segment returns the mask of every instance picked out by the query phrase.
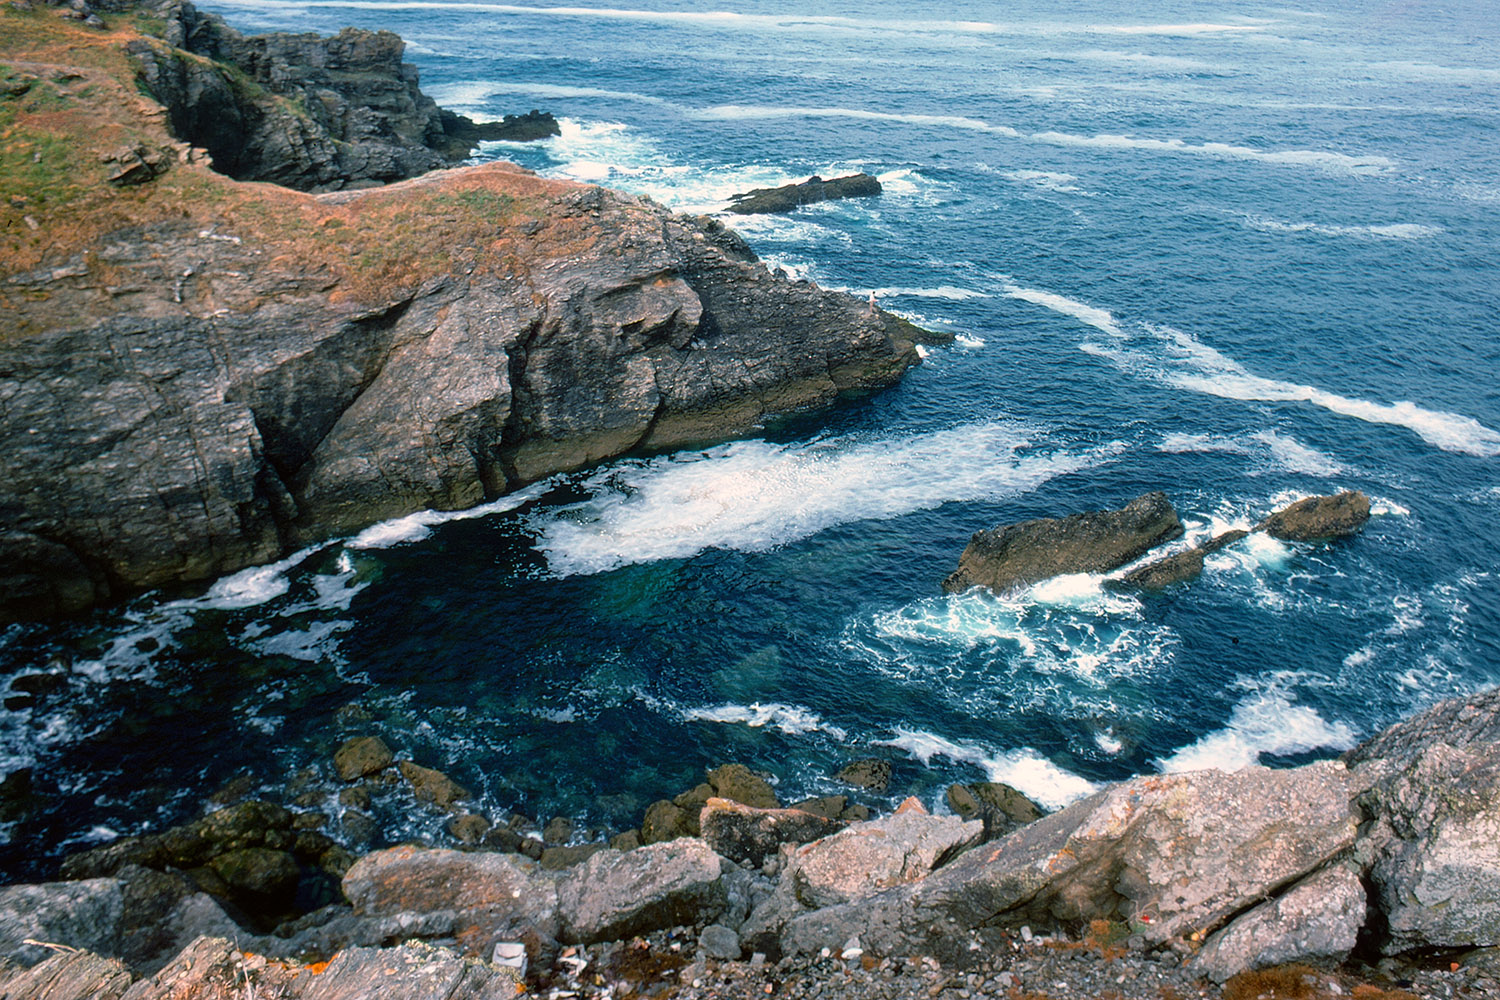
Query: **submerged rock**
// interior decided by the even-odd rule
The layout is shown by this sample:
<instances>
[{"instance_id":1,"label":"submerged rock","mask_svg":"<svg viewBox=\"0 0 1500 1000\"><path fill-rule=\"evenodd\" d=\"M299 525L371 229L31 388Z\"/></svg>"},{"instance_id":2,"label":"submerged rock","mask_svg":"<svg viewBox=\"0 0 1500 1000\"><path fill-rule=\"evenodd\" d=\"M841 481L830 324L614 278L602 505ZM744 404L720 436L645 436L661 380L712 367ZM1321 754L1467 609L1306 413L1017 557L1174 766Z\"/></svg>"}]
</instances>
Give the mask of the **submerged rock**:
<instances>
[{"instance_id":1,"label":"submerged rock","mask_svg":"<svg viewBox=\"0 0 1500 1000\"><path fill-rule=\"evenodd\" d=\"M1151 492L1132 501L1121 510L1089 512L1058 519L1037 519L975 532L960 559L958 569L942 583L946 593L960 592L978 584L1000 593L1066 573L1104 573L1137 558L1158 545L1181 535L1184 530L1175 510L1162 492Z\"/></svg>"},{"instance_id":2,"label":"submerged rock","mask_svg":"<svg viewBox=\"0 0 1500 1000\"><path fill-rule=\"evenodd\" d=\"M865 172L827 180L815 175L804 182L790 184L771 189L755 189L745 193L733 195L726 211L737 214L787 213L803 205L830 200L877 196L883 192L879 180Z\"/></svg>"},{"instance_id":3,"label":"submerged rock","mask_svg":"<svg viewBox=\"0 0 1500 1000\"><path fill-rule=\"evenodd\" d=\"M1351 491L1331 496L1316 496L1305 498L1271 515L1256 528L1279 539L1297 541L1316 541L1356 534L1370 518L1370 504L1367 496L1361 492Z\"/></svg>"}]
</instances>

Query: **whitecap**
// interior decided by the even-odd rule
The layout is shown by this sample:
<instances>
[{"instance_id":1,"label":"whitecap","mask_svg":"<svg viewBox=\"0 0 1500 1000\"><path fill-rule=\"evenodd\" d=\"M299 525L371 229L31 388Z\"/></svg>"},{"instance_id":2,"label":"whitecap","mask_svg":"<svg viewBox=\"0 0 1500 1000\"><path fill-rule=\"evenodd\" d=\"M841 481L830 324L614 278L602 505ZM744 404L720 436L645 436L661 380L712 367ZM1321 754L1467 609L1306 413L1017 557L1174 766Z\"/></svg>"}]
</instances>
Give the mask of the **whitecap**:
<instances>
[{"instance_id":1,"label":"whitecap","mask_svg":"<svg viewBox=\"0 0 1500 1000\"><path fill-rule=\"evenodd\" d=\"M1027 747L998 752L979 743L965 740L951 740L927 731L897 728L894 736L876 744L903 749L927 766L938 755L960 763L972 764L983 770L989 780L1008 784L1049 810L1060 809L1096 791L1098 785L1058 766Z\"/></svg>"},{"instance_id":2,"label":"whitecap","mask_svg":"<svg viewBox=\"0 0 1500 1000\"><path fill-rule=\"evenodd\" d=\"M247 568L217 580L201 598L165 604L162 608L185 607L198 607L231 610L246 608L263 604L287 593L292 585L286 572L327 547L329 542L305 548L276 562Z\"/></svg>"},{"instance_id":3,"label":"whitecap","mask_svg":"<svg viewBox=\"0 0 1500 1000\"><path fill-rule=\"evenodd\" d=\"M1282 233L1309 233L1322 236L1364 239L1414 240L1430 238L1441 234L1443 229L1437 226L1414 223L1351 225L1322 224L1310 222L1292 222L1271 217L1252 214L1245 214L1240 216L1247 227L1265 232Z\"/></svg>"},{"instance_id":4,"label":"whitecap","mask_svg":"<svg viewBox=\"0 0 1500 1000\"><path fill-rule=\"evenodd\" d=\"M425 510L378 523L365 529L344 543L346 548L357 550L380 549L421 540L429 537L436 526L455 521L481 518L515 509L534 499L551 488L551 480L545 480L486 503L465 509L449 511Z\"/></svg>"},{"instance_id":5,"label":"whitecap","mask_svg":"<svg viewBox=\"0 0 1500 1000\"><path fill-rule=\"evenodd\" d=\"M1058 193L1071 194L1087 197L1096 197L1095 193L1079 187L1077 183L1078 178L1071 174L1061 172L1025 169L1005 171L999 175L1009 180L1038 189Z\"/></svg>"},{"instance_id":6,"label":"whitecap","mask_svg":"<svg viewBox=\"0 0 1500 1000\"><path fill-rule=\"evenodd\" d=\"M1282 435L1273 430L1264 430L1251 435L1253 439L1264 444L1269 448L1272 458L1283 471L1327 478L1343 475L1346 471L1337 461L1325 454L1298 441L1293 437Z\"/></svg>"},{"instance_id":7,"label":"whitecap","mask_svg":"<svg viewBox=\"0 0 1500 1000\"><path fill-rule=\"evenodd\" d=\"M752 728L770 727L790 735L803 735L820 732L842 741L848 737L844 729L826 722L816 713L804 707L779 703L754 703L747 705L731 704L685 709L680 712L682 719L690 721L742 724Z\"/></svg>"},{"instance_id":8,"label":"whitecap","mask_svg":"<svg viewBox=\"0 0 1500 1000\"><path fill-rule=\"evenodd\" d=\"M1376 174L1390 172L1397 164L1387 157L1376 155L1354 155L1331 151L1303 149L1269 150L1223 142L1192 143L1180 138L1162 139L1103 133L1090 136L1048 131L1029 135L1030 140L1062 146L1110 150L1131 150L1204 156L1219 159L1253 161L1276 165L1309 167L1332 173L1345 174Z\"/></svg>"},{"instance_id":9,"label":"whitecap","mask_svg":"<svg viewBox=\"0 0 1500 1000\"><path fill-rule=\"evenodd\" d=\"M942 286L931 288L892 286L871 289L866 293L856 289L846 289L851 293L862 297L866 294L874 295L878 298L907 297L963 301L990 297L989 293L953 286Z\"/></svg>"},{"instance_id":10,"label":"whitecap","mask_svg":"<svg viewBox=\"0 0 1500 1000\"><path fill-rule=\"evenodd\" d=\"M1123 332L1109 312L1073 299L1048 291L1026 288L1007 283L1004 287L1006 297L1030 302L1079 320L1088 325L1114 336L1123 336Z\"/></svg>"},{"instance_id":11,"label":"whitecap","mask_svg":"<svg viewBox=\"0 0 1500 1000\"><path fill-rule=\"evenodd\" d=\"M758 553L802 539L839 524L868 519L889 519L954 501L990 498L1025 492L1053 478L1100 464L1118 451L1118 444L1079 453L1023 451L1030 442L1024 429L1014 424L983 424L894 438L847 437L788 444L753 440L647 460L621 463L590 478L591 498L538 519L537 547L546 555L552 573L562 576L603 572L629 564L690 557L710 547Z\"/></svg>"},{"instance_id":12,"label":"whitecap","mask_svg":"<svg viewBox=\"0 0 1500 1000\"><path fill-rule=\"evenodd\" d=\"M1262 754L1290 755L1318 750L1344 750L1355 745L1355 732L1343 722L1328 722L1312 707L1297 704L1281 683L1273 681L1237 703L1225 728L1210 733L1158 763L1162 771L1170 773L1214 768L1230 772L1258 763Z\"/></svg>"}]
</instances>

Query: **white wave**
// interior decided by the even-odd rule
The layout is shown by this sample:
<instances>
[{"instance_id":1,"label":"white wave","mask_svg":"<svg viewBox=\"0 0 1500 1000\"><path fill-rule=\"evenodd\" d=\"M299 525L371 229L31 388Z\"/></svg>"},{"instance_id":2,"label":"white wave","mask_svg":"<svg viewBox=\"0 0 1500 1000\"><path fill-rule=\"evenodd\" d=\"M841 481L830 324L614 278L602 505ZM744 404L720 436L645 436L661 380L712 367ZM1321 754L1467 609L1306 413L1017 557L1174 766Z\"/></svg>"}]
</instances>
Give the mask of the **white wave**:
<instances>
[{"instance_id":1,"label":"white wave","mask_svg":"<svg viewBox=\"0 0 1500 1000\"><path fill-rule=\"evenodd\" d=\"M1030 302L1075 318L1090 326L1117 337L1124 336L1123 332L1109 312L1052 292L1016 286L1008 283L1003 287L1006 297Z\"/></svg>"},{"instance_id":2,"label":"white wave","mask_svg":"<svg viewBox=\"0 0 1500 1000\"><path fill-rule=\"evenodd\" d=\"M1189 58L1143 53L1096 49L1068 54L1068 58L1133 66L1142 66L1182 72L1219 72L1223 67L1217 64Z\"/></svg>"},{"instance_id":3,"label":"white wave","mask_svg":"<svg viewBox=\"0 0 1500 1000\"><path fill-rule=\"evenodd\" d=\"M220 579L200 598L162 605L167 608L188 606L229 610L246 608L263 604L288 592L292 583L286 574L288 570L327 547L329 542L305 548L276 562L245 569Z\"/></svg>"},{"instance_id":4,"label":"white wave","mask_svg":"<svg viewBox=\"0 0 1500 1000\"><path fill-rule=\"evenodd\" d=\"M1251 438L1268 446L1274 460L1283 471L1328 478L1345 474L1346 470L1334 459L1288 436L1283 436L1271 429L1253 434Z\"/></svg>"},{"instance_id":5,"label":"white wave","mask_svg":"<svg viewBox=\"0 0 1500 1000\"><path fill-rule=\"evenodd\" d=\"M1269 429L1245 435L1227 436L1176 432L1165 434L1157 447L1158 451L1171 454L1198 453L1218 453L1251 456L1263 454L1266 465L1264 471L1288 472L1328 478L1346 474L1347 470L1333 458L1287 435ZM1258 474L1263 470L1252 470L1251 475Z\"/></svg>"},{"instance_id":6,"label":"white wave","mask_svg":"<svg viewBox=\"0 0 1500 1000\"><path fill-rule=\"evenodd\" d=\"M893 439L851 437L794 444L776 444L755 440L620 465L595 475L588 483L595 495L542 521L537 542L554 573L563 576L604 572L627 564L691 557L709 547L762 552L853 520L893 518L948 502L1011 495L1029 490L1052 478L1096 465L1116 452L1116 446L1082 453L1021 453L1029 443L1021 427L988 423Z\"/></svg>"},{"instance_id":7,"label":"white wave","mask_svg":"<svg viewBox=\"0 0 1500 1000\"><path fill-rule=\"evenodd\" d=\"M743 724L753 728L770 727L791 735L803 735L815 732L822 732L840 741L847 739L846 730L823 721L817 713L803 707L778 703L757 703L746 705L731 704L682 710L681 715L685 720L724 723Z\"/></svg>"},{"instance_id":8,"label":"white wave","mask_svg":"<svg viewBox=\"0 0 1500 1000\"><path fill-rule=\"evenodd\" d=\"M1410 510L1394 500L1376 496L1371 496L1371 515L1376 516L1387 516L1406 517L1410 516Z\"/></svg>"},{"instance_id":9,"label":"white wave","mask_svg":"<svg viewBox=\"0 0 1500 1000\"><path fill-rule=\"evenodd\" d=\"M471 508L453 511L424 510L375 524L363 530L345 543L346 548L357 550L380 549L424 539L430 536L433 528L444 523L485 517L517 508L537 497L550 488L550 481L544 481Z\"/></svg>"},{"instance_id":10,"label":"white wave","mask_svg":"<svg viewBox=\"0 0 1500 1000\"><path fill-rule=\"evenodd\" d=\"M1405 61L1388 61L1368 65L1370 69L1409 79L1442 80L1489 85L1500 84L1500 68L1473 66L1445 66L1436 64Z\"/></svg>"},{"instance_id":11,"label":"white wave","mask_svg":"<svg viewBox=\"0 0 1500 1000\"><path fill-rule=\"evenodd\" d=\"M986 341L982 338L971 334L960 333L955 335L955 344L966 349L975 350L982 348L986 345Z\"/></svg>"},{"instance_id":12,"label":"white wave","mask_svg":"<svg viewBox=\"0 0 1500 1000\"><path fill-rule=\"evenodd\" d=\"M1209 453L1248 454L1252 451L1242 440L1233 437L1175 432L1164 435L1157 447L1158 451L1171 454Z\"/></svg>"},{"instance_id":13,"label":"white wave","mask_svg":"<svg viewBox=\"0 0 1500 1000\"><path fill-rule=\"evenodd\" d=\"M1096 193L1083 189L1077 185L1078 178L1071 174L1059 172L1027 169L1006 171L999 174L1007 179L1042 190L1088 197L1095 197Z\"/></svg>"},{"instance_id":14,"label":"white wave","mask_svg":"<svg viewBox=\"0 0 1500 1000\"><path fill-rule=\"evenodd\" d=\"M908 287L883 287L871 289L867 292L879 298L908 297L962 301L974 299L989 298L990 294L970 289L948 286L941 286L934 288ZM856 289L848 289L853 294L864 295Z\"/></svg>"},{"instance_id":15,"label":"white wave","mask_svg":"<svg viewBox=\"0 0 1500 1000\"><path fill-rule=\"evenodd\" d=\"M935 757L941 756L957 762L972 764L983 770L989 780L1010 785L1049 810L1059 809L1096 791L1098 786L1084 778L1065 770L1028 748L998 752L972 741L948 739L926 731L897 728L892 739L877 741L879 745L901 748L926 765Z\"/></svg>"},{"instance_id":16,"label":"white wave","mask_svg":"<svg viewBox=\"0 0 1500 1000\"><path fill-rule=\"evenodd\" d=\"M1253 532L1239 543L1214 553L1205 559L1205 568L1214 572L1225 572L1237 569L1257 577L1268 571L1275 573L1283 571L1295 552L1288 544L1262 532ZM1273 602L1280 596L1272 595Z\"/></svg>"},{"instance_id":17,"label":"white wave","mask_svg":"<svg viewBox=\"0 0 1500 1000\"><path fill-rule=\"evenodd\" d=\"M1273 683L1268 689L1255 692L1236 705L1225 728L1208 734L1169 757L1158 761L1161 770L1170 773L1214 768L1225 771L1233 771L1259 762L1260 755L1266 753L1284 755L1321 750L1343 750L1355 745L1355 732L1343 722L1330 723L1311 707L1296 704L1280 684Z\"/></svg>"},{"instance_id":18,"label":"white wave","mask_svg":"<svg viewBox=\"0 0 1500 1000\"><path fill-rule=\"evenodd\" d=\"M1412 223L1354 226L1321 224L1309 222L1291 222L1271 217L1247 214L1241 217L1249 228L1265 232L1286 233L1311 233L1316 235L1362 239L1380 239L1413 240L1430 238L1443 232L1442 227Z\"/></svg>"},{"instance_id":19,"label":"white wave","mask_svg":"<svg viewBox=\"0 0 1500 1000\"><path fill-rule=\"evenodd\" d=\"M1205 156L1220 159L1254 161L1278 165L1311 167L1327 172L1343 174L1373 174L1390 172L1397 164L1388 158L1376 155L1355 156L1331 151L1302 149L1269 150L1220 142L1191 143L1182 139L1156 139L1104 133L1088 136L1050 131L1029 135L1030 140L1061 146L1111 150L1132 150Z\"/></svg>"},{"instance_id":20,"label":"white wave","mask_svg":"<svg viewBox=\"0 0 1500 1000\"><path fill-rule=\"evenodd\" d=\"M1096 30L1105 33L1129 35L1154 35L1188 37L1209 34L1227 34L1265 31L1266 24L1198 22L1178 23L1100 26Z\"/></svg>"},{"instance_id":21,"label":"white wave","mask_svg":"<svg viewBox=\"0 0 1500 1000\"><path fill-rule=\"evenodd\" d=\"M1021 137L1022 132L1006 126L995 126L981 120L964 116L879 111L866 109L820 106L717 105L702 109L698 113L702 118L726 120L771 120L789 118L838 118L894 122L905 124L935 126Z\"/></svg>"},{"instance_id":22,"label":"white wave","mask_svg":"<svg viewBox=\"0 0 1500 1000\"><path fill-rule=\"evenodd\" d=\"M522 95L553 100L582 99L601 99L658 105L665 105L670 103L663 98L650 94L593 87L560 85L520 81L464 81L424 86L424 90L444 108L474 108L497 96Z\"/></svg>"},{"instance_id":23,"label":"white wave","mask_svg":"<svg viewBox=\"0 0 1500 1000\"><path fill-rule=\"evenodd\" d=\"M1406 400L1388 404L1340 395L1320 388L1257 376L1215 349L1176 329L1147 325L1143 328L1166 350L1165 357L1112 344L1087 343L1079 346L1085 352L1109 358L1128 370L1136 370L1183 389L1235 400L1277 402L1306 402L1337 414L1372 423L1405 427L1441 450L1483 457L1500 456L1500 433L1465 415L1428 409Z\"/></svg>"}]
</instances>

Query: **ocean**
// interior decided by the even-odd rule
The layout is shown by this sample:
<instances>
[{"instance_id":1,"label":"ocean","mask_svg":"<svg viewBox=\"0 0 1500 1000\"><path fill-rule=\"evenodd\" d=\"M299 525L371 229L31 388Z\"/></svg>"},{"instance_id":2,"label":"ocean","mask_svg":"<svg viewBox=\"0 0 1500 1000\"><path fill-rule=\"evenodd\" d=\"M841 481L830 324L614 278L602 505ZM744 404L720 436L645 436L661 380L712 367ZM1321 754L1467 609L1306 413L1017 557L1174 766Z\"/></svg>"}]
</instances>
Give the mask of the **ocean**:
<instances>
[{"instance_id":1,"label":"ocean","mask_svg":"<svg viewBox=\"0 0 1500 1000\"><path fill-rule=\"evenodd\" d=\"M724 217L771 266L852 293L953 337L893 389L708 449L629 459L550 480L461 515L420 513L222 580L193 596L150 595L71 625L13 626L0 634L0 675L65 664L65 686L0 714L0 771L32 767L40 811L4 830L0 872L13 879L51 874L60 853L190 818L213 790L241 772L265 790L300 782L305 805L339 811L326 763L343 738L368 731L474 790L481 812L578 816L586 829L628 829L651 801L698 784L705 767L738 760L775 775L782 800L847 791L829 777L848 760L878 755L896 765L887 803L912 794L938 809L948 782L1000 779L1055 809L1116 778L1199 767L1284 766L1335 754L1426 704L1500 683L1500 23L1489 3L1252 3L917 4L845 0L804 10L780 0L556 6L440 0L205 0L239 29L333 32L346 24L397 31L436 101L481 120L540 107L559 116L562 136L534 144L486 143L476 156L643 194L681 211L719 213L734 192L863 170L881 178L882 197L814 205L787 216ZM1301 545L1257 536L1211 557L1200 580L1158 595L1115 594L1094 575L1063 576L1007 597L939 592L972 531L1013 521L1120 505L1155 488L1167 491L1196 542L1309 494L1365 490L1376 515L1356 538ZM376 843L440 836L444 816L388 799Z\"/></svg>"}]
</instances>

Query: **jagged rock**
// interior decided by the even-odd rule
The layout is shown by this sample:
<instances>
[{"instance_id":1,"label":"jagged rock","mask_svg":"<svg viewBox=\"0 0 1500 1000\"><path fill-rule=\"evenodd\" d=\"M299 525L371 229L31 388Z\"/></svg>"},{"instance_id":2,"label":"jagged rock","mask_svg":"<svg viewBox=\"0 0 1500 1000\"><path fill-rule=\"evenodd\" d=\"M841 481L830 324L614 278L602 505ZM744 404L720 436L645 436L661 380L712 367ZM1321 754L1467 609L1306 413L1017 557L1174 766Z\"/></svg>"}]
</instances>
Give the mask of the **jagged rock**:
<instances>
[{"instance_id":1,"label":"jagged rock","mask_svg":"<svg viewBox=\"0 0 1500 1000\"><path fill-rule=\"evenodd\" d=\"M1202 573L1205 557L1248 536L1247 531L1235 529L1216 536L1204 544L1152 562L1131 571L1117 580L1106 581L1106 585L1112 589L1162 590L1197 578Z\"/></svg>"},{"instance_id":2,"label":"jagged rock","mask_svg":"<svg viewBox=\"0 0 1500 1000\"><path fill-rule=\"evenodd\" d=\"M1213 926L1352 847L1361 817L1351 799L1358 783L1339 762L1322 762L1286 771L1251 766L1235 773L1211 771L1141 777L1111 787L1022 828L1001 840L964 854L925 879L862 899L800 915L788 924L782 946L798 950L835 947L855 933L876 954L898 954L938 946L938 938L960 939L970 928L1140 919L1142 941L1153 946Z\"/></svg>"},{"instance_id":3,"label":"jagged rock","mask_svg":"<svg viewBox=\"0 0 1500 1000\"><path fill-rule=\"evenodd\" d=\"M1038 519L975 532L960 558L958 569L943 582L944 592L955 593L979 585L1000 593L1062 574L1107 572L1143 555L1152 548L1183 534L1182 524L1164 493L1156 492L1139 497L1117 511L1088 512L1059 519Z\"/></svg>"},{"instance_id":4,"label":"jagged rock","mask_svg":"<svg viewBox=\"0 0 1500 1000\"><path fill-rule=\"evenodd\" d=\"M173 223L117 234L88 255L136 291L126 303L56 284L49 295L14 299L13 328L33 332L0 342L0 370L8 372L7 427L37 431L0 435L0 475L16 504L0 537L1 620L59 612L139 588L218 576L304 545L428 507L463 508L557 472L577 468L638 448L662 449L736 436L770 415L830 404L846 393L889 385L917 360L911 325L844 295L769 274L740 238L711 220L677 217L640 198L527 175L510 165L486 164L381 189L324 195L299 210L338 214L376 198L415 204L444 191L461 215L466 196L513 212L484 222L505 253L477 268L462 248L425 283L358 291L328 280L341 258L298 259L295 271L276 266L256 220L247 215L231 239L202 239L197 225ZM156 387L149 396L131 390L144 381Z\"/></svg>"},{"instance_id":5,"label":"jagged rock","mask_svg":"<svg viewBox=\"0 0 1500 1000\"><path fill-rule=\"evenodd\" d=\"M391 948L349 948L339 952L324 971L313 979L301 992L301 1000L362 1000L373 997L398 997L413 1000L513 1000L524 988L524 982L516 969L458 955L451 950L413 941Z\"/></svg>"},{"instance_id":6,"label":"jagged rock","mask_svg":"<svg viewBox=\"0 0 1500 1000\"><path fill-rule=\"evenodd\" d=\"M265 993L275 995L286 987L292 978L289 970L263 959L253 968L245 968L238 959L239 950L225 938L199 937L154 975L137 982L123 993L126 1000L175 1000L180 997L198 1000L230 1000L237 994Z\"/></svg>"},{"instance_id":7,"label":"jagged rock","mask_svg":"<svg viewBox=\"0 0 1500 1000\"><path fill-rule=\"evenodd\" d=\"M1343 961L1354 947L1366 917L1367 904L1365 891L1357 875L1342 866L1334 866L1308 877L1277 897L1234 919L1232 923L1208 937L1192 966L1220 984L1240 973L1285 963L1324 960Z\"/></svg>"},{"instance_id":8,"label":"jagged rock","mask_svg":"<svg viewBox=\"0 0 1500 1000\"><path fill-rule=\"evenodd\" d=\"M289 907L295 895L301 872L296 860L289 852L257 847L251 847L229 851L218 855L210 862L210 866L229 888L234 898L241 900L252 900L258 904L257 909L265 907L282 909Z\"/></svg>"},{"instance_id":9,"label":"jagged rock","mask_svg":"<svg viewBox=\"0 0 1500 1000\"><path fill-rule=\"evenodd\" d=\"M1042 810L1021 792L1006 784L997 782L983 782L966 785L960 784L951 785L946 794L947 803L958 815L967 820L978 820L983 823L985 839L993 839L1042 817Z\"/></svg>"},{"instance_id":10,"label":"jagged rock","mask_svg":"<svg viewBox=\"0 0 1500 1000\"><path fill-rule=\"evenodd\" d=\"M759 868L768 856L776 854L783 844L800 844L836 833L844 828L845 823L796 809L759 809L721 798L710 798L702 811L700 821L702 839L719 854L737 862L748 862L752 867Z\"/></svg>"},{"instance_id":11,"label":"jagged rock","mask_svg":"<svg viewBox=\"0 0 1500 1000\"><path fill-rule=\"evenodd\" d=\"M407 782L418 801L431 803L444 808L450 807L457 801L470 798L471 794L467 789L453 781L440 771L418 765L410 761L400 761L398 767L401 775Z\"/></svg>"},{"instance_id":12,"label":"jagged rock","mask_svg":"<svg viewBox=\"0 0 1500 1000\"><path fill-rule=\"evenodd\" d=\"M394 755L388 746L377 736L354 737L345 742L334 755L334 768L340 779L347 782L355 781L362 777L379 772L394 763Z\"/></svg>"},{"instance_id":13,"label":"jagged rock","mask_svg":"<svg viewBox=\"0 0 1500 1000\"><path fill-rule=\"evenodd\" d=\"M125 994L133 979L129 968L117 960L103 957L88 951L50 953L51 957L28 969L17 970L0 968L0 995L7 1000L117 1000Z\"/></svg>"},{"instance_id":14,"label":"jagged rock","mask_svg":"<svg viewBox=\"0 0 1500 1000\"><path fill-rule=\"evenodd\" d=\"M97 878L78 881L0 887L0 957L28 965L41 962L54 952L22 942L28 939L98 952L108 951L113 943L124 912L124 899L119 879Z\"/></svg>"},{"instance_id":15,"label":"jagged rock","mask_svg":"<svg viewBox=\"0 0 1500 1000\"><path fill-rule=\"evenodd\" d=\"M1440 743L1457 749L1483 752L1489 745L1500 744L1500 686L1475 695L1445 700L1406 720L1391 726L1343 755L1341 759L1350 767L1368 770L1372 764L1382 773L1392 773L1408 766L1424 751Z\"/></svg>"},{"instance_id":16,"label":"jagged rock","mask_svg":"<svg viewBox=\"0 0 1500 1000\"><path fill-rule=\"evenodd\" d=\"M713 921L727 906L727 891L723 880L724 868L719 856L702 840L683 838L668 842L648 845L627 853L610 850L601 851L568 872L557 882L557 911L562 930L558 939L583 943L620 939L665 927Z\"/></svg>"},{"instance_id":17,"label":"jagged rock","mask_svg":"<svg viewBox=\"0 0 1500 1000\"><path fill-rule=\"evenodd\" d=\"M745 765L732 763L724 765L708 772L707 778L715 796L760 809L778 809L780 804L770 784L764 779L756 775Z\"/></svg>"},{"instance_id":18,"label":"jagged rock","mask_svg":"<svg viewBox=\"0 0 1500 1000\"><path fill-rule=\"evenodd\" d=\"M1350 491L1331 496L1315 496L1306 498L1272 514L1256 528L1280 539L1299 541L1314 541L1356 534L1370 518L1370 504L1367 496L1361 492Z\"/></svg>"},{"instance_id":19,"label":"jagged rock","mask_svg":"<svg viewBox=\"0 0 1500 1000\"><path fill-rule=\"evenodd\" d=\"M891 764L885 760L871 758L856 761L844 767L835 775L835 779L850 785L879 793L885 792L889 785L892 773Z\"/></svg>"},{"instance_id":20,"label":"jagged rock","mask_svg":"<svg viewBox=\"0 0 1500 1000\"><path fill-rule=\"evenodd\" d=\"M103 157L103 162L111 166L107 182L120 187L129 187L152 181L169 169L174 157L167 152L159 149L152 149L142 144L122 147Z\"/></svg>"},{"instance_id":21,"label":"jagged rock","mask_svg":"<svg viewBox=\"0 0 1500 1000\"><path fill-rule=\"evenodd\" d=\"M860 173L827 180L815 175L806 181L769 189L758 189L731 196L731 203L725 211L738 214L787 213L803 205L830 200L877 196L883 192L879 180L868 174Z\"/></svg>"},{"instance_id":22,"label":"jagged rock","mask_svg":"<svg viewBox=\"0 0 1500 1000\"><path fill-rule=\"evenodd\" d=\"M461 152L464 156L481 141L531 142L562 134L560 126L553 114L534 109L522 115L506 115L498 122L475 122L467 117L442 109L440 113L443 130L450 139L457 140Z\"/></svg>"}]
</instances>

